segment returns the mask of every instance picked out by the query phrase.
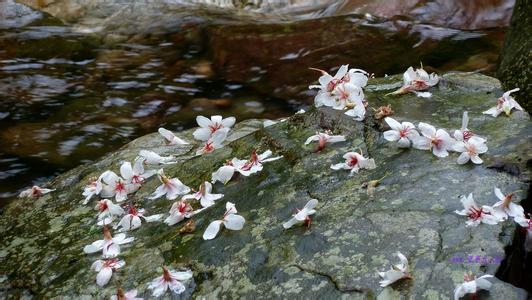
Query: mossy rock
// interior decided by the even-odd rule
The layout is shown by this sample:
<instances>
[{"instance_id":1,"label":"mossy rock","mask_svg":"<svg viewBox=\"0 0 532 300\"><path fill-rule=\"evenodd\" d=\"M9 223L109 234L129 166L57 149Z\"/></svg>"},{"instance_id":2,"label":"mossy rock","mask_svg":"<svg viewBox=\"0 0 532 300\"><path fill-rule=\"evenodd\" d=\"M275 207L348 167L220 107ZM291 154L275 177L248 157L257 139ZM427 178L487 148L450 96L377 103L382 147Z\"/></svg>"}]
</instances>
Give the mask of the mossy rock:
<instances>
[{"instance_id":1,"label":"mossy rock","mask_svg":"<svg viewBox=\"0 0 532 300\"><path fill-rule=\"evenodd\" d=\"M511 242L515 226L511 220L498 225L467 228L464 218L453 212L462 207L458 197L472 192L480 205L494 204L493 186L497 186L504 191L528 190L526 162L530 157L531 126L528 114L516 111L509 117L493 118L480 113L493 105L502 92L499 82L494 78L472 73L445 74L437 88L430 89L434 96L428 99L407 95L399 97L383 97L400 84L400 76L371 80L366 94L372 108L391 103L397 120L428 123L450 130L460 128L462 111L469 111L471 129L488 140L489 152L483 155L484 165L457 165L456 154L439 159L427 151L398 148L381 137L385 124L369 117L363 122L354 121L340 112L325 108L294 115L287 120L265 128L258 119L237 123L227 146L203 157L194 155L194 146L166 146L156 133L142 137L96 162L76 168L54 179L49 186L57 190L38 199L20 199L13 202L4 210L0 223L3 232L1 240L0 293L9 298L24 296L50 297L108 297L115 293L118 283L126 289L137 288L144 297L151 297L147 284L160 274L162 265L192 269L195 278L188 282L184 298L250 298L449 299L456 284L460 283L464 272L470 270L477 274L497 272L498 265L486 261L468 263L467 256L504 257L504 250ZM101 238L101 228L96 226L93 202L83 207L82 189L90 177L97 176L107 169L118 171L121 161L134 159L140 149L148 149L164 155L175 154L180 162L165 167L165 173L195 188L228 159L247 156L253 149L264 150L270 149L285 158L266 164L262 172L249 177L237 177L226 185L216 184L213 190L226 196L215 205L195 216L196 229L192 234L179 235L183 223L170 227L163 223L148 223L130 234L136 238L130 246L123 246L121 256L127 263L104 289L95 284L96 273L89 268L98 255L84 255L83 246ZM242 231L222 230L214 240L204 241L201 236L207 225L223 214L226 200L233 202L247 221ZM377 272L388 268L397 261L395 251L402 251L409 259L414 279L381 289ZM363 170L354 176L330 169L330 165L341 161L345 152L359 149L376 160L377 169ZM154 176L130 199L146 209L148 214L167 213L172 204L166 199L148 200L147 196L160 184ZM284 230L281 225L297 207L301 207L312 197L320 201L310 229L302 226ZM325 129L347 136L347 142L330 145L320 153L314 153L314 146L304 146L305 139L316 131ZM492 292L482 295L492 299L526 299L526 292L494 278ZM361 185L367 181L386 176L371 195ZM501 163L514 165L518 171L510 174L490 167ZM179 134L192 142L192 129ZM456 263L457 256L467 261ZM526 191L518 195L525 200Z\"/></svg>"}]
</instances>

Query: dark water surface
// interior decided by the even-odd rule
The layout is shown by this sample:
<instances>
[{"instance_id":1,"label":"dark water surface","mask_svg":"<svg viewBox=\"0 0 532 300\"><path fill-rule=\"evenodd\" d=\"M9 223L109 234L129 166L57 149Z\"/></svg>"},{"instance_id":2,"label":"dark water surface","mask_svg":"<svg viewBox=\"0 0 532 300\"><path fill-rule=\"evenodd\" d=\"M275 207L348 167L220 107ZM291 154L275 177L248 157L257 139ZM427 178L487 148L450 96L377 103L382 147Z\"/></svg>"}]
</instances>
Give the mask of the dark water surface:
<instances>
[{"instance_id":1,"label":"dark water surface","mask_svg":"<svg viewBox=\"0 0 532 300\"><path fill-rule=\"evenodd\" d=\"M494 72L503 38L503 29L464 31L420 23L405 17L386 19L365 15L351 15L291 22L280 19L269 19L264 15L239 17L227 11L184 8L175 13L174 17L164 20L154 16L145 23L139 23L138 32L123 32L118 24L114 30L92 33L63 23L53 17L29 10L18 14L16 18L0 20L0 207L25 187L46 182L54 176L80 164L90 162L140 136L155 131L160 125L175 131L195 126L194 116L218 114L235 116L239 120L251 118L276 118L289 115L312 103L313 95L306 87L319 77L307 67L317 67L329 70L345 62L380 76L402 72L409 66L423 62L427 69L441 72L447 70L479 71L489 74ZM8 8L0 3L0 12Z\"/></svg>"}]
</instances>

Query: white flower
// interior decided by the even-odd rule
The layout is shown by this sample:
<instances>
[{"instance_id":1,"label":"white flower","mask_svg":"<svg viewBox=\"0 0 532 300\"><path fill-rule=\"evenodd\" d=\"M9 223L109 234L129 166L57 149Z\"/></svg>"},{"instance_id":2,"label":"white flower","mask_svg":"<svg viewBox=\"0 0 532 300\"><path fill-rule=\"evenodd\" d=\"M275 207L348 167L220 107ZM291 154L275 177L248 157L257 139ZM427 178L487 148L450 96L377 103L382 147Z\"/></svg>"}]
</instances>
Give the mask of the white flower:
<instances>
[{"instance_id":1,"label":"white flower","mask_svg":"<svg viewBox=\"0 0 532 300\"><path fill-rule=\"evenodd\" d=\"M293 215L291 219L282 224L285 229L287 229L291 228L294 225L298 223L304 222L304 225L305 223L309 229L311 225L311 221L312 221L310 216L314 214L317 211L314 209L317 205L319 200L314 199L310 199L306 204L300 211L298 208L296 214Z\"/></svg>"},{"instance_id":2,"label":"white flower","mask_svg":"<svg viewBox=\"0 0 532 300\"><path fill-rule=\"evenodd\" d=\"M182 282L192 278L192 271L188 270L184 272L178 272L171 270L169 270L165 267L163 267L163 275L154 279L148 286L148 289L154 290L152 296L157 297L161 297L169 288L174 294L179 294L183 293L186 289Z\"/></svg>"},{"instance_id":3,"label":"white flower","mask_svg":"<svg viewBox=\"0 0 532 300\"><path fill-rule=\"evenodd\" d=\"M125 292L120 288L118 288L117 293L116 295L112 295L110 298L110 300L143 300L143 298L138 298L136 297L138 293L136 289L131 290L127 292Z\"/></svg>"},{"instance_id":4,"label":"white flower","mask_svg":"<svg viewBox=\"0 0 532 300\"><path fill-rule=\"evenodd\" d=\"M115 204L111 201L107 199L103 199L98 202L94 209L99 211L98 217L98 222L97 224L101 226L109 224L113 221L115 216L120 216L124 214L124 210L118 205Z\"/></svg>"},{"instance_id":5,"label":"white flower","mask_svg":"<svg viewBox=\"0 0 532 300\"><path fill-rule=\"evenodd\" d=\"M191 206L185 201L178 201L173 203L170 210L170 215L166 218L164 222L170 226L171 226L180 222L186 218L190 218L193 214L193 210Z\"/></svg>"},{"instance_id":6,"label":"white flower","mask_svg":"<svg viewBox=\"0 0 532 300\"><path fill-rule=\"evenodd\" d=\"M52 189L42 188L38 186L33 186L32 188L22 191L19 195L20 198L37 198L45 194L46 194L56 190L54 189Z\"/></svg>"},{"instance_id":7,"label":"white flower","mask_svg":"<svg viewBox=\"0 0 532 300\"><path fill-rule=\"evenodd\" d=\"M165 139L165 143L168 145L185 145L189 144L189 143L182 139L176 136L170 131L162 127L158 129L159 134Z\"/></svg>"},{"instance_id":8,"label":"white flower","mask_svg":"<svg viewBox=\"0 0 532 300\"><path fill-rule=\"evenodd\" d=\"M205 182L199 186L199 191L193 194L186 195L181 199L185 200L190 199L195 199L200 201L201 206L205 208L214 205L216 200L220 199L225 195L221 194L213 194L211 193L212 189L212 184L208 182Z\"/></svg>"},{"instance_id":9,"label":"white flower","mask_svg":"<svg viewBox=\"0 0 532 300\"><path fill-rule=\"evenodd\" d=\"M495 211L491 206L483 206L479 208L475 202L471 192L467 197L462 195L460 200L465 208L460 211L456 210L455 213L463 216L467 216L468 220L466 223L467 226L477 226L481 223L494 225L503 220L505 216Z\"/></svg>"},{"instance_id":10,"label":"white flower","mask_svg":"<svg viewBox=\"0 0 532 300\"><path fill-rule=\"evenodd\" d=\"M344 169L347 170L351 170L350 174L357 173L361 169L375 169L376 167L374 159L366 158L362 155L358 153L354 152L347 152L343 157L345 160L345 162L331 165L331 169L336 170Z\"/></svg>"},{"instance_id":11,"label":"white flower","mask_svg":"<svg viewBox=\"0 0 532 300\"><path fill-rule=\"evenodd\" d=\"M316 134L311 136L306 140L305 145L307 145L314 141L318 142L317 152L323 150L326 146L327 143L334 143L346 141L345 136L341 135L331 135L330 131L323 132L325 133L316 132Z\"/></svg>"},{"instance_id":12,"label":"white flower","mask_svg":"<svg viewBox=\"0 0 532 300\"><path fill-rule=\"evenodd\" d=\"M169 164L175 163L174 159L176 158L172 156L169 156L163 157L152 151L145 150L141 150L139 153L139 157L143 159L144 159L144 163L152 165Z\"/></svg>"},{"instance_id":13,"label":"white flower","mask_svg":"<svg viewBox=\"0 0 532 300\"><path fill-rule=\"evenodd\" d=\"M486 279L488 278L492 278L492 275L484 275L476 279L471 273L466 273L464 276L464 283L460 284L455 288L454 293L454 300L458 300L467 294L476 294L478 289L489 290L493 284Z\"/></svg>"},{"instance_id":14,"label":"white flower","mask_svg":"<svg viewBox=\"0 0 532 300\"><path fill-rule=\"evenodd\" d=\"M120 246L118 245L129 243L133 241L135 237L126 238L126 235L122 233L118 234L114 237L112 237L106 225L103 230L104 238L103 240L98 240L84 247L83 251L88 254L94 253L102 250L103 257L108 258L116 257L120 252Z\"/></svg>"},{"instance_id":15,"label":"white flower","mask_svg":"<svg viewBox=\"0 0 532 300\"><path fill-rule=\"evenodd\" d=\"M445 157L449 155L448 150L452 149L454 145L454 141L445 130L441 129L436 130L434 126L421 122L420 122L418 126L422 135L414 139L413 143L413 147L417 149L426 150L432 150L433 154L439 157Z\"/></svg>"},{"instance_id":16,"label":"white flower","mask_svg":"<svg viewBox=\"0 0 532 300\"><path fill-rule=\"evenodd\" d=\"M412 279L412 276L410 275L407 258L401 253L397 251L396 255L400 258L400 263L396 265L392 266L390 270L383 272L379 272L379 276L383 279L379 283L381 287L385 287L401 279Z\"/></svg>"},{"instance_id":17,"label":"white flower","mask_svg":"<svg viewBox=\"0 0 532 300\"><path fill-rule=\"evenodd\" d=\"M419 134L412 123L408 122L404 122L400 123L394 119L390 117L386 117L385 122L390 126L391 130L385 131L383 134L385 139L393 142L397 142L399 147L404 148L410 147L411 141L416 140L419 136Z\"/></svg>"},{"instance_id":18,"label":"white flower","mask_svg":"<svg viewBox=\"0 0 532 300\"><path fill-rule=\"evenodd\" d=\"M208 139L203 146L196 151L196 155L200 155L213 152L215 150L223 147L223 142L226 140L229 129L227 128L222 128L224 129L219 129L214 132L211 138Z\"/></svg>"},{"instance_id":19,"label":"white flower","mask_svg":"<svg viewBox=\"0 0 532 300\"><path fill-rule=\"evenodd\" d=\"M127 195L135 191L135 187L131 184L127 183L124 179L120 177L115 173L111 171L105 171L100 177L101 182L103 187L100 196L106 198L115 197L116 202L121 202L127 199Z\"/></svg>"},{"instance_id":20,"label":"white flower","mask_svg":"<svg viewBox=\"0 0 532 300\"><path fill-rule=\"evenodd\" d=\"M530 214L528 214L528 219L525 215L524 212L514 217L514 221L520 225L526 231L526 235L524 247L526 252L532 252L532 219L530 218Z\"/></svg>"},{"instance_id":21,"label":"white flower","mask_svg":"<svg viewBox=\"0 0 532 300\"><path fill-rule=\"evenodd\" d=\"M222 223L225 228L232 230L242 230L245 220L241 215L237 215L237 211L235 205L230 202L226 202L226 211L223 216L221 220L217 220L210 223L206 229L203 235L203 240L209 240L214 239L220 230Z\"/></svg>"},{"instance_id":22,"label":"white flower","mask_svg":"<svg viewBox=\"0 0 532 300\"><path fill-rule=\"evenodd\" d=\"M122 260L119 260L115 258L110 259L102 260L97 260L91 265L91 269L98 272L96 279L96 283L101 287L105 286L111 278L114 271L119 268L123 267L126 263Z\"/></svg>"},{"instance_id":23,"label":"white flower","mask_svg":"<svg viewBox=\"0 0 532 300\"><path fill-rule=\"evenodd\" d=\"M479 154L486 153L488 149L485 143L485 140L476 136L472 136L466 141L459 141L455 143L453 147L456 152L462 152L457 159L457 164L465 164L470 160L476 164L482 164L483 160L479 156Z\"/></svg>"},{"instance_id":24,"label":"white flower","mask_svg":"<svg viewBox=\"0 0 532 300\"><path fill-rule=\"evenodd\" d=\"M354 112L346 112L345 114L355 117L359 121L364 118L365 110L363 103L364 98L364 94L361 88L355 85L349 83L345 83L337 86L333 93L335 101L332 106L333 109L342 110L347 108L351 108Z\"/></svg>"},{"instance_id":25,"label":"white flower","mask_svg":"<svg viewBox=\"0 0 532 300\"><path fill-rule=\"evenodd\" d=\"M425 90L435 85L439 82L439 77L434 73L429 75L422 67L415 70L410 66L403 75L403 86L398 90L390 94L398 95L413 92L420 97L428 98L432 95L429 93L419 93L418 91Z\"/></svg>"},{"instance_id":26,"label":"white flower","mask_svg":"<svg viewBox=\"0 0 532 300\"><path fill-rule=\"evenodd\" d=\"M468 113L466 110L463 114L462 121L462 125L460 130L455 130L453 135L456 140L459 141L468 141L473 135L474 137L474 133L467 128L469 121ZM485 141L486 140L477 136L477 138L481 139Z\"/></svg>"},{"instance_id":27,"label":"white flower","mask_svg":"<svg viewBox=\"0 0 532 300\"><path fill-rule=\"evenodd\" d=\"M339 84L346 82L345 77L348 71L348 65L342 65L334 76L332 76L326 72L318 69L313 69L322 73L322 75L319 79L319 85L312 85L308 87L311 89L318 88L320 90L315 98L315 107L326 106L334 106L335 98L333 92Z\"/></svg>"},{"instance_id":28,"label":"white flower","mask_svg":"<svg viewBox=\"0 0 532 300\"><path fill-rule=\"evenodd\" d=\"M273 151L267 150L261 154L257 154L255 149L253 150L249 160L245 161L234 158L232 161L233 166L235 166L236 170L241 174L245 176L249 176L250 175L258 172L263 169L263 163L277 160L282 158L284 156L270 157Z\"/></svg>"},{"instance_id":29,"label":"white flower","mask_svg":"<svg viewBox=\"0 0 532 300\"><path fill-rule=\"evenodd\" d=\"M215 133L220 130L226 131L225 136L230 129L235 123L236 121L235 117L230 117L223 119L222 116L217 115L213 116L209 119L203 116L197 116L196 120L200 128L194 131L193 135L195 139L202 141L207 141L213 138Z\"/></svg>"},{"instance_id":30,"label":"white flower","mask_svg":"<svg viewBox=\"0 0 532 300\"><path fill-rule=\"evenodd\" d=\"M135 206L131 205L128 210L128 212L114 228L123 227L118 231L127 231L134 230L138 228L142 225L142 218L147 222L154 222L159 220L162 218L162 214L160 214L149 216L144 216L144 209L137 209Z\"/></svg>"},{"instance_id":31,"label":"white flower","mask_svg":"<svg viewBox=\"0 0 532 300\"><path fill-rule=\"evenodd\" d=\"M183 195L190 192L190 188L182 183L179 179L175 178L171 179L165 176L163 169L159 169L157 173L159 180L163 183L156 190L153 194L149 196L149 199L155 199L159 198L165 194L168 200L172 200L176 199L179 195Z\"/></svg>"},{"instance_id":32,"label":"white flower","mask_svg":"<svg viewBox=\"0 0 532 300\"><path fill-rule=\"evenodd\" d=\"M103 187L101 181L97 179L94 180L90 180L89 184L86 187L85 185L82 195L86 197L85 198L82 205L86 205L93 196L99 194L101 190Z\"/></svg>"},{"instance_id":33,"label":"white flower","mask_svg":"<svg viewBox=\"0 0 532 300\"><path fill-rule=\"evenodd\" d=\"M221 167L216 171L212 173L212 177L211 181L214 185L217 181L221 182L225 184L232 178L234 174L236 169L234 165L233 167L231 160L227 164Z\"/></svg>"},{"instance_id":34,"label":"white flower","mask_svg":"<svg viewBox=\"0 0 532 300\"><path fill-rule=\"evenodd\" d=\"M315 106L318 107L325 105L326 106L335 106L337 95L332 94L340 84L348 83L361 88L367 84L368 78L368 73L360 69L354 69L348 70L348 65L342 65L334 76L332 76L323 70L311 68L322 73L322 75L319 79L319 85L312 85L308 87L311 89L319 88L319 91L315 98Z\"/></svg>"},{"instance_id":35,"label":"white flower","mask_svg":"<svg viewBox=\"0 0 532 300\"><path fill-rule=\"evenodd\" d=\"M503 112L508 116L511 114L512 109L520 110L523 111L523 109L518 103L510 94L514 92L519 91L519 87L506 92L499 98L497 99L497 103L495 107L490 108L490 109L483 112L483 114L487 114L496 117Z\"/></svg>"},{"instance_id":36,"label":"white flower","mask_svg":"<svg viewBox=\"0 0 532 300\"><path fill-rule=\"evenodd\" d=\"M498 187L494 187L494 192L496 196L500 201L499 201L493 205L493 208L511 217L515 217L524 215L524 211L523 207L512 202L512 199L515 193L511 193L504 195Z\"/></svg>"},{"instance_id":37,"label":"white flower","mask_svg":"<svg viewBox=\"0 0 532 300\"><path fill-rule=\"evenodd\" d=\"M131 191L135 191L139 189L146 179L152 176L156 173L153 169L145 172L144 167L144 159L138 157L135 162L133 168L130 162L124 162L121 166L120 171L121 175L129 186Z\"/></svg>"}]
</instances>

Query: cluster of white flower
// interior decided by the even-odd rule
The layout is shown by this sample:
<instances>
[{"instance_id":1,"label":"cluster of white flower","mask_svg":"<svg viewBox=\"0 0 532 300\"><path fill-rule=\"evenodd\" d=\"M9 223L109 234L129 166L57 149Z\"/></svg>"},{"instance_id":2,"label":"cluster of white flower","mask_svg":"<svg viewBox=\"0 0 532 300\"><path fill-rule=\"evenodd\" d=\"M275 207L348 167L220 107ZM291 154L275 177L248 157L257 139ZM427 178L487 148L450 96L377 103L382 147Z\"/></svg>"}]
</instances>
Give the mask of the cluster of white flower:
<instances>
[{"instance_id":1,"label":"cluster of white flower","mask_svg":"<svg viewBox=\"0 0 532 300\"><path fill-rule=\"evenodd\" d=\"M315 107L327 106L337 110L346 110L345 114L352 117L358 121L364 120L366 112L365 103L365 97L362 89L367 83L369 75L366 71L359 69L349 69L348 65L342 65L334 76L332 76L323 70L315 69L323 74L319 79L319 85L312 85L308 87L311 89L319 89L315 99Z\"/></svg>"},{"instance_id":2,"label":"cluster of white flower","mask_svg":"<svg viewBox=\"0 0 532 300\"><path fill-rule=\"evenodd\" d=\"M404 122L400 123L391 117L386 117L385 121L391 129L384 132L383 136L387 141L397 142L399 148L407 148L411 146L416 149L425 150L431 150L434 155L438 157L447 157L450 151L461 153L457 160L457 164L464 164L470 161L476 164L482 164L482 159L478 156L488 151L485 139L474 134L467 127L469 120L467 112L464 112L463 116L461 129L454 131L453 138L449 133L442 129L437 129L433 126L427 123L419 122L417 129L411 122Z\"/></svg>"},{"instance_id":3,"label":"cluster of white flower","mask_svg":"<svg viewBox=\"0 0 532 300\"><path fill-rule=\"evenodd\" d=\"M115 270L124 266L126 261L116 259L120 252L120 246L134 241L134 237L126 237L125 233L120 233L113 237L108 226L112 224L116 218L122 218L112 227L121 231L128 231L138 229L142 224L142 220L149 222L162 220L163 214L145 216L144 209L138 209L135 205L129 204L126 211L119 203L128 199L128 195L137 192L148 178L155 174L162 184L146 198L152 200L164 197L169 200L179 199L172 204L169 214L164 221L169 226L177 224L186 218L190 218L196 214L211 206L225 195L212 193L213 185L209 182L203 182L196 192L176 178L168 178L162 169L145 171L143 166L148 165L158 166L176 163L174 156L162 156L154 152L146 150L141 150L133 166L128 162L121 163L120 176L109 169L93 180L84 188L83 195L85 199L83 203L87 204L93 196L101 197L95 208L98 212L97 217L97 224L103 227L104 239L96 241L84 248L84 252L88 254L102 251L102 258L93 263L92 268L98 272L96 280L98 285L105 286L110 280ZM235 121L233 117L224 119L220 116L213 116L209 119L198 115L197 120L199 127L193 134L194 138L205 144L197 150L196 155L209 153L221 147ZM153 296L159 297L168 289L177 294L181 294L185 290L185 286L182 282L192 278L192 271L176 272L163 266L163 275L153 280L148 288L153 290ZM283 157L270 157L273 153L268 150L261 154L257 154L254 150L249 160L233 159L231 165L233 170L229 177L226 171L221 171L222 176L217 180L227 183L236 171L245 176L249 176L262 170L263 163L276 160ZM203 235L204 240L214 239L222 227L232 230L241 230L245 222L244 217L238 215L235 205L230 202L226 202L226 211L221 219L213 221L207 227ZM159 133L163 138L166 145L189 145L187 141L183 140L167 129L160 128ZM119 288L116 298L129 296L134 300L138 291L134 290L125 293ZM200 208L194 209L194 202L199 203ZM115 197L117 204L106 198ZM213 174L213 184L217 181ZM49 192L41 189L39 193Z\"/></svg>"}]
</instances>

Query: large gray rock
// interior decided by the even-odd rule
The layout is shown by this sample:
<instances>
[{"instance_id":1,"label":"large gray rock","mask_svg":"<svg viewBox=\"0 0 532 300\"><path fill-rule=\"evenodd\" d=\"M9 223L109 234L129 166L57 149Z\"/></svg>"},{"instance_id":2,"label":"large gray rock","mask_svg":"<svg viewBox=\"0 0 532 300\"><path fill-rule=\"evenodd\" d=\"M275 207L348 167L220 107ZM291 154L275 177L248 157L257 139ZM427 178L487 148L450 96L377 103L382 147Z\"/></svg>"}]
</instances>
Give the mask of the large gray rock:
<instances>
[{"instance_id":1,"label":"large gray rock","mask_svg":"<svg viewBox=\"0 0 532 300\"><path fill-rule=\"evenodd\" d=\"M517 0L515 6L509 29L506 35L503 49L500 56L500 62L497 75L506 90L513 89L517 87L521 90L514 94L518 102L529 112L532 108L532 103L531 99L532 89L532 78L530 74L532 57L532 3L528 0Z\"/></svg>"},{"instance_id":2,"label":"large gray rock","mask_svg":"<svg viewBox=\"0 0 532 300\"><path fill-rule=\"evenodd\" d=\"M528 190L525 174L510 174L487 166L512 163L518 171L529 158L531 129L529 117L525 112L515 112L509 117L493 118L480 113L492 106L502 91L497 80L483 75L458 73L445 75L431 99L417 98L413 95L391 98L382 96L399 85L399 76L372 80L366 89L369 103L374 107L390 103L398 120L424 121L449 130L460 127L462 111L469 110L471 119L469 128L488 139L489 152L483 156L484 165L456 165L457 154L439 159L427 151L397 148L382 138L383 123L369 117L361 124L332 109L313 109L266 128L257 120L241 122L236 127L227 146L207 155L195 157L193 147L165 146L157 133L142 137L94 163L78 167L54 179L50 186L58 190L37 199L19 199L6 208L0 221L2 227L0 278L3 294L11 297L33 295L46 298L64 296L109 297L119 284L126 289L136 288L148 297L147 283L160 274L162 265L192 269L194 277L187 285L186 297L266 298L449 299L456 284L461 283L464 271L470 270L477 275L496 272L498 265L489 261L468 262L468 256L504 258L504 249L511 241L515 226L511 220L498 225L467 228L464 218L453 212L461 207L458 196L472 192L479 204L492 205L496 200L492 188L498 185L503 191ZM94 203L83 207L81 192L90 177L97 176L108 168L117 172L121 161L133 159L141 148L176 155L180 163L165 166L166 173L193 187L210 178L211 173L233 156L244 158L255 148L284 155L283 159L266 164L262 172L250 177L238 177L224 186L216 183L214 191L226 195L217 204L194 217L197 229L191 234L181 236L178 232L183 224L170 227L163 223L145 224L138 230L128 234L136 239L121 255L126 264L106 288L99 288L94 281L96 273L89 268L98 255L84 255L82 247L102 237L101 228L95 225ZM207 225L223 214L226 200L233 202L246 221L243 231L222 230L216 239L204 242L202 235ZM380 288L378 273L397 261L395 251L402 251L409 259L414 279L385 288ZM345 152L359 149L375 159L378 167L349 177L347 172L330 170L330 165L341 161ZM137 193L130 196L131 200L147 210L148 214L166 213L172 203L166 199L146 200L159 184L156 178L151 178ZM298 227L283 231L281 223L290 217L295 208L301 207L312 197L320 200L311 228ZM306 138L317 130L326 130L347 136L348 141L330 146L320 153L314 153L314 147L302 145ZM494 278L493 292L481 294L490 299L526 299L526 292ZM386 176L371 196L362 186L364 182ZM190 130L180 135L192 141Z\"/></svg>"}]
</instances>

